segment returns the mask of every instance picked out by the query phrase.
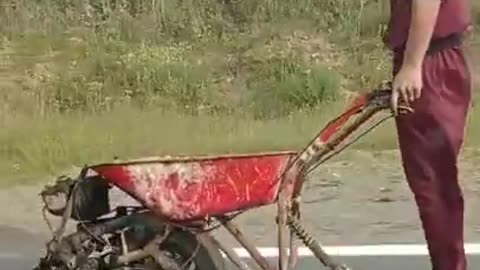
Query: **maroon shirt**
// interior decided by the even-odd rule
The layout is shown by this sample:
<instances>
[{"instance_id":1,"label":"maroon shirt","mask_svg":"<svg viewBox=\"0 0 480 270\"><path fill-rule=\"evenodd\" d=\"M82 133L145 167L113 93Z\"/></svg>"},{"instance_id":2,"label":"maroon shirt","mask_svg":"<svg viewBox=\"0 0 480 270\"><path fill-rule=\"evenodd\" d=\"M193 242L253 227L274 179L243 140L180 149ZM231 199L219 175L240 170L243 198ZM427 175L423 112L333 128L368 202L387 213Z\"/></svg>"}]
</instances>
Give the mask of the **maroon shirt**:
<instances>
[{"instance_id":1,"label":"maroon shirt","mask_svg":"<svg viewBox=\"0 0 480 270\"><path fill-rule=\"evenodd\" d=\"M437 19L437 21L432 38L444 37L452 33L463 32L469 27L471 23L470 4L469 0L441 0L441 5ZM403 45L407 41L411 15L411 6L412 0L390 0L391 15L389 25L389 33L387 38L388 48L393 49L398 48Z\"/></svg>"}]
</instances>

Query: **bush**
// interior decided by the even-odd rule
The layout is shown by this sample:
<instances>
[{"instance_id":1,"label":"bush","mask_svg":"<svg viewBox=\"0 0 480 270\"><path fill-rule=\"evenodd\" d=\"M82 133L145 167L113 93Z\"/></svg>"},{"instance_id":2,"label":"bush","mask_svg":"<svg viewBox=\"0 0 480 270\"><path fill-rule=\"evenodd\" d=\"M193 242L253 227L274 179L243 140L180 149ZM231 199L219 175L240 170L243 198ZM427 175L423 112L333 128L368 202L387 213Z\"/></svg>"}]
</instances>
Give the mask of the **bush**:
<instances>
[{"instance_id":1,"label":"bush","mask_svg":"<svg viewBox=\"0 0 480 270\"><path fill-rule=\"evenodd\" d=\"M330 54L334 49L327 47L328 42L312 46L316 41L292 34L300 29L312 36L329 37L330 33L337 37L347 37L352 40L360 35L375 35L382 26L375 23L383 19L380 1L365 1L331 0L318 2L307 0L267 0L263 1L211 0L156 1L148 0L31 1L19 0L13 6L3 5L0 29L3 33L2 44L17 44L14 50L32 58L29 69L36 64L39 56L48 68L49 80L39 82L34 78L34 83L25 87L35 99L34 104L42 110L63 113L79 111L103 112L126 103L145 109L153 107L193 114L204 112L221 113L244 111L258 118L281 117L297 111L312 109L335 99L340 91L340 82L344 76L357 75L353 72L333 72ZM369 58L369 54L362 58L351 58L361 65ZM311 60L313 54L318 55L315 62Z\"/></svg>"},{"instance_id":2,"label":"bush","mask_svg":"<svg viewBox=\"0 0 480 270\"><path fill-rule=\"evenodd\" d=\"M326 102L335 100L340 89L338 74L322 66L307 67L293 60L285 59L272 59L263 63L253 75L249 82L249 87L253 93L250 101L255 117L260 118L268 118L285 116L295 111L312 109Z\"/></svg>"}]
</instances>

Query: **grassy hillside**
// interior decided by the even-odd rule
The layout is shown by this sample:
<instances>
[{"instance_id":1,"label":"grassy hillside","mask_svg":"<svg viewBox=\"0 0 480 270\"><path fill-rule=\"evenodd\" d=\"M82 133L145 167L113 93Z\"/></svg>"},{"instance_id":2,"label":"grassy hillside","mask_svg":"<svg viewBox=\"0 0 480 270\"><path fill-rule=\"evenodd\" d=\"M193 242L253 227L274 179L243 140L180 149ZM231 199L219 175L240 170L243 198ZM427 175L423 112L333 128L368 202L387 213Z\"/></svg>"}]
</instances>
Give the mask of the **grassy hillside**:
<instances>
[{"instance_id":1,"label":"grassy hillside","mask_svg":"<svg viewBox=\"0 0 480 270\"><path fill-rule=\"evenodd\" d=\"M342 0L312 1L308 0L126 0L14 1L0 0L0 175L6 179L24 182L68 168L73 165L108 160L115 156L130 158L148 155L222 153L298 149L333 115L342 109L350 92L364 91L387 78L390 71L390 61L381 41L388 13L387 1L367 0L358 1ZM388 148L397 147L390 123L368 136L358 147ZM480 134L480 130L473 125L470 134Z\"/></svg>"}]
</instances>

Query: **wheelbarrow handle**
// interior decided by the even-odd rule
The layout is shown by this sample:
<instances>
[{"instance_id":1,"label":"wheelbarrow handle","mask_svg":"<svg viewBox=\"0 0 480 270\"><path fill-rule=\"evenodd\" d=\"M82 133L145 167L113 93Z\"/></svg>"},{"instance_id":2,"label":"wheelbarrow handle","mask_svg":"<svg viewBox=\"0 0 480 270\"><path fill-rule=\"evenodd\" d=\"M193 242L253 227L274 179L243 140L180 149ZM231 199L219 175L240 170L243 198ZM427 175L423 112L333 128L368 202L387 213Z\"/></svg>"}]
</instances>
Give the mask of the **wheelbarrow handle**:
<instances>
[{"instance_id":1,"label":"wheelbarrow handle","mask_svg":"<svg viewBox=\"0 0 480 270\"><path fill-rule=\"evenodd\" d=\"M375 89L366 95L371 100L367 101L370 103L369 105L377 106L384 109L391 109L391 103L392 85L392 81L384 81ZM401 114L413 113L415 111L401 98L398 108L398 112Z\"/></svg>"},{"instance_id":2,"label":"wheelbarrow handle","mask_svg":"<svg viewBox=\"0 0 480 270\"><path fill-rule=\"evenodd\" d=\"M299 152L286 167L281 177L280 191L284 189L295 182L303 182L303 180L295 181L298 175L303 175L310 167L314 167L323 157L332 152L339 145L353 133L372 118L376 114L390 109L392 88L391 87L392 83L387 81L382 83L375 89L354 99L342 114L329 122L325 126L309 143L306 147ZM413 109L409 107L402 101L399 106L399 112L405 114L413 112ZM349 121L352 117L357 117L350 124ZM294 183L301 189L302 184ZM295 193L300 192L297 186Z\"/></svg>"}]
</instances>

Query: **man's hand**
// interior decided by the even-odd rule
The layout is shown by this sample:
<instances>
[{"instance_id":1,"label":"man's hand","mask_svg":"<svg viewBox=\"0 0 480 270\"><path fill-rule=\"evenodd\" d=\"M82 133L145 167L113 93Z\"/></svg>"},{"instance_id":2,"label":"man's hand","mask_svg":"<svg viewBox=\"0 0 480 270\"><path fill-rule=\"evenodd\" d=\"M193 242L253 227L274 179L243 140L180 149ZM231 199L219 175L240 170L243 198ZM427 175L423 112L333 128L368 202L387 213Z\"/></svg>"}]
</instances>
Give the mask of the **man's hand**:
<instances>
[{"instance_id":1,"label":"man's hand","mask_svg":"<svg viewBox=\"0 0 480 270\"><path fill-rule=\"evenodd\" d=\"M412 102L420 97L422 88L422 64L432 36L441 2L443 0L412 0L412 6L411 19L409 31L409 37L406 45L402 67L395 77L392 84L393 89L391 103L394 115L398 115L398 100L400 96L408 105Z\"/></svg>"},{"instance_id":2,"label":"man's hand","mask_svg":"<svg viewBox=\"0 0 480 270\"><path fill-rule=\"evenodd\" d=\"M422 71L421 66L408 66L404 65L397 74L394 79L392 85L392 89L391 104L392 110L395 116L398 115L398 103L400 98L404 101L406 105L410 107L412 102L419 98L420 98L421 92L423 86L422 81Z\"/></svg>"}]
</instances>

